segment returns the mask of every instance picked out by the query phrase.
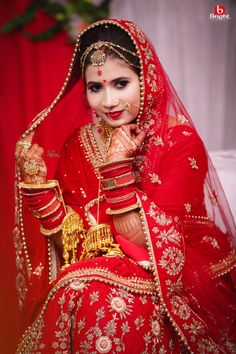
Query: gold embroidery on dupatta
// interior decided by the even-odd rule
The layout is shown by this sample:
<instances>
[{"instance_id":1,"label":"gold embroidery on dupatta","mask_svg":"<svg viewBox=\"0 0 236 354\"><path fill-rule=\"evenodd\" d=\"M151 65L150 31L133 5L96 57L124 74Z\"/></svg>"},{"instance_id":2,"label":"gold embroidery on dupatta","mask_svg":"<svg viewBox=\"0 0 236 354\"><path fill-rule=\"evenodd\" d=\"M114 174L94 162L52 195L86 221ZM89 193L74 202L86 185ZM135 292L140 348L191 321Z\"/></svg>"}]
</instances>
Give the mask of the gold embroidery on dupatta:
<instances>
[{"instance_id":1,"label":"gold embroidery on dupatta","mask_svg":"<svg viewBox=\"0 0 236 354\"><path fill-rule=\"evenodd\" d=\"M195 158L189 157L188 158L189 162L192 169L198 169L198 166Z\"/></svg>"},{"instance_id":2,"label":"gold embroidery on dupatta","mask_svg":"<svg viewBox=\"0 0 236 354\"><path fill-rule=\"evenodd\" d=\"M220 353L218 347L209 339L202 339L198 342L197 343L198 350L197 352L202 354L205 353L211 353L218 354Z\"/></svg>"},{"instance_id":3,"label":"gold embroidery on dupatta","mask_svg":"<svg viewBox=\"0 0 236 354\"><path fill-rule=\"evenodd\" d=\"M18 227L15 227L13 232L14 238L14 243L16 255L16 267L17 271L16 278L16 287L18 298L18 305L20 310L22 309L23 303L27 292L26 279L23 271L24 267L24 260L23 253L24 255L23 243L20 239L20 232Z\"/></svg>"},{"instance_id":4,"label":"gold embroidery on dupatta","mask_svg":"<svg viewBox=\"0 0 236 354\"><path fill-rule=\"evenodd\" d=\"M104 161L103 157L102 157L95 140L92 130L92 124L89 124L81 128L80 133L80 138L83 144L83 146L85 150L86 159L91 163L94 169L96 175L98 178L98 166L105 162Z\"/></svg>"},{"instance_id":5,"label":"gold embroidery on dupatta","mask_svg":"<svg viewBox=\"0 0 236 354\"><path fill-rule=\"evenodd\" d=\"M182 114L178 114L177 119L181 124L183 124L188 123L188 119Z\"/></svg>"},{"instance_id":6,"label":"gold embroidery on dupatta","mask_svg":"<svg viewBox=\"0 0 236 354\"><path fill-rule=\"evenodd\" d=\"M177 280L176 282L169 279L168 279L165 281L167 286L167 297L169 297L173 294L179 294L181 293L183 289L182 276L180 276Z\"/></svg>"},{"instance_id":7,"label":"gold embroidery on dupatta","mask_svg":"<svg viewBox=\"0 0 236 354\"><path fill-rule=\"evenodd\" d=\"M167 243L171 242L177 244L181 241L181 237L180 233L176 230L175 229L173 225L170 229L161 231L157 228L153 228L154 233L158 233L157 238L158 239L160 239L156 242L156 246L159 248L162 247L163 243L169 244Z\"/></svg>"},{"instance_id":8,"label":"gold embroidery on dupatta","mask_svg":"<svg viewBox=\"0 0 236 354\"><path fill-rule=\"evenodd\" d=\"M195 343L196 341L196 335L200 335L205 333L204 327L202 323L201 322L194 319L193 319L192 323L188 325L189 324L184 323L183 326L188 332L190 337L189 337L192 342Z\"/></svg>"},{"instance_id":9,"label":"gold embroidery on dupatta","mask_svg":"<svg viewBox=\"0 0 236 354\"><path fill-rule=\"evenodd\" d=\"M44 266L42 266L42 263L39 263L39 264L35 269L32 274L33 274L40 278L44 268Z\"/></svg>"},{"instance_id":10,"label":"gold embroidery on dupatta","mask_svg":"<svg viewBox=\"0 0 236 354\"><path fill-rule=\"evenodd\" d=\"M191 204L189 203L185 203L184 205L187 212L190 213L191 211Z\"/></svg>"},{"instance_id":11,"label":"gold embroidery on dupatta","mask_svg":"<svg viewBox=\"0 0 236 354\"><path fill-rule=\"evenodd\" d=\"M231 251L229 255L219 262L215 264L210 266L211 271L214 273L216 273L217 276L223 275L230 271L232 269L236 267L236 251L235 249Z\"/></svg>"},{"instance_id":12,"label":"gold embroidery on dupatta","mask_svg":"<svg viewBox=\"0 0 236 354\"><path fill-rule=\"evenodd\" d=\"M142 51L145 53L145 57L144 59L146 65L149 62L147 61L154 60L152 51L149 47L147 43L146 47L142 46L141 47Z\"/></svg>"},{"instance_id":13,"label":"gold embroidery on dupatta","mask_svg":"<svg viewBox=\"0 0 236 354\"><path fill-rule=\"evenodd\" d=\"M157 85L156 81L157 79L156 68L154 64L149 64L148 67L147 77L146 79L147 83L151 89L152 92L157 92Z\"/></svg>"},{"instance_id":14,"label":"gold embroidery on dupatta","mask_svg":"<svg viewBox=\"0 0 236 354\"><path fill-rule=\"evenodd\" d=\"M188 319L190 316L190 309L189 307L181 297L177 295L174 295L170 300L170 301L172 308L173 313L175 314L182 319Z\"/></svg>"},{"instance_id":15,"label":"gold embroidery on dupatta","mask_svg":"<svg viewBox=\"0 0 236 354\"><path fill-rule=\"evenodd\" d=\"M156 183L161 184L161 181L158 175L154 173L149 173L151 183Z\"/></svg>"},{"instance_id":16,"label":"gold embroidery on dupatta","mask_svg":"<svg viewBox=\"0 0 236 354\"><path fill-rule=\"evenodd\" d=\"M184 131L181 133L185 136L191 136L192 134L192 133L187 131Z\"/></svg>"},{"instance_id":17,"label":"gold embroidery on dupatta","mask_svg":"<svg viewBox=\"0 0 236 354\"><path fill-rule=\"evenodd\" d=\"M159 209L158 208L154 202L151 202L150 204L150 208L147 214L154 219L156 223L162 226L171 224L172 222L173 221L171 216L168 216L163 212L160 213Z\"/></svg>"},{"instance_id":18,"label":"gold embroidery on dupatta","mask_svg":"<svg viewBox=\"0 0 236 354\"><path fill-rule=\"evenodd\" d=\"M162 268L166 270L167 274L172 275L177 275L182 269L184 265L184 255L178 248L174 247L168 247L168 248L164 250L163 254L159 262L159 264Z\"/></svg>"},{"instance_id":19,"label":"gold embroidery on dupatta","mask_svg":"<svg viewBox=\"0 0 236 354\"><path fill-rule=\"evenodd\" d=\"M129 31L135 36L136 36L141 43L145 43L146 41L145 37L143 33L141 31L134 23L126 22L125 21L125 25L129 28Z\"/></svg>"},{"instance_id":20,"label":"gold embroidery on dupatta","mask_svg":"<svg viewBox=\"0 0 236 354\"><path fill-rule=\"evenodd\" d=\"M161 145L162 147L164 144L162 138L159 136L155 137L154 136L153 141L154 145L159 146Z\"/></svg>"},{"instance_id":21,"label":"gold embroidery on dupatta","mask_svg":"<svg viewBox=\"0 0 236 354\"><path fill-rule=\"evenodd\" d=\"M220 248L220 247L217 241L214 237L208 236L204 236L201 242L202 243L204 242L209 243L211 244L213 248L221 249Z\"/></svg>"},{"instance_id":22,"label":"gold embroidery on dupatta","mask_svg":"<svg viewBox=\"0 0 236 354\"><path fill-rule=\"evenodd\" d=\"M214 193L213 193L209 195L212 206L218 206L219 205L217 195Z\"/></svg>"}]
</instances>

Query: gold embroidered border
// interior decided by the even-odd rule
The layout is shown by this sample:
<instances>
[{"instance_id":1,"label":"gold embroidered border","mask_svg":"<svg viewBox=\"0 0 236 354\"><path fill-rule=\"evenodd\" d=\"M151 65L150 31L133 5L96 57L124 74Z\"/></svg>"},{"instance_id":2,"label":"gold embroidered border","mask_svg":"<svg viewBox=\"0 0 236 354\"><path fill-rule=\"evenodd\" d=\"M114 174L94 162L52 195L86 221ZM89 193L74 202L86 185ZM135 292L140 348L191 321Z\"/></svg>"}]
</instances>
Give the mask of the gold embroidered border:
<instances>
[{"instance_id":1,"label":"gold embroidered border","mask_svg":"<svg viewBox=\"0 0 236 354\"><path fill-rule=\"evenodd\" d=\"M92 124L89 124L81 128L80 133L80 139L82 142L83 146L85 150L87 159L89 160L93 167L97 176L98 172L98 168L104 161L102 157L94 137L92 129Z\"/></svg>"},{"instance_id":2,"label":"gold embroidered border","mask_svg":"<svg viewBox=\"0 0 236 354\"><path fill-rule=\"evenodd\" d=\"M228 272L235 267L236 267L236 251L235 249L231 251L229 255L219 262L215 264L210 266L211 271L214 273L215 273L220 276Z\"/></svg>"}]
</instances>

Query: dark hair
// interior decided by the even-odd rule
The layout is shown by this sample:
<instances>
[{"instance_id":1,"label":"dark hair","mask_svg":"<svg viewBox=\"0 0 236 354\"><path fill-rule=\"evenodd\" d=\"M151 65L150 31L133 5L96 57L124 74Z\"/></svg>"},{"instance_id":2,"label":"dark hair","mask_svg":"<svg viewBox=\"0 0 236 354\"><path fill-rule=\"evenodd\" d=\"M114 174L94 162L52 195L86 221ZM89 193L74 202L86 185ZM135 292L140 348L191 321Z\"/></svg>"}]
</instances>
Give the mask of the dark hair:
<instances>
[{"instance_id":1,"label":"dark hair","mask_svg":"<svg viewBox=\"0 0 236 354\"><path fill-rule=\"evenodd\" d=\"M101 41L112 42L112 43L130 51L136 55L133 55L118 47L114 47L121 55L121 56L111 49L105 46L103 50L107 58L108 57L112 57L122 59L122 55L127 61L133 70L140 76L140 63L139 59L135 45L126 31L116 25L110 24L102 24L92 28L87 31L81 36L80 43L79 61L86 49L94 43ZM91 62L91 56L96 49L92 49L88 54L85 60L84 65L85 69Z\"/></svg>"}]
</instances>

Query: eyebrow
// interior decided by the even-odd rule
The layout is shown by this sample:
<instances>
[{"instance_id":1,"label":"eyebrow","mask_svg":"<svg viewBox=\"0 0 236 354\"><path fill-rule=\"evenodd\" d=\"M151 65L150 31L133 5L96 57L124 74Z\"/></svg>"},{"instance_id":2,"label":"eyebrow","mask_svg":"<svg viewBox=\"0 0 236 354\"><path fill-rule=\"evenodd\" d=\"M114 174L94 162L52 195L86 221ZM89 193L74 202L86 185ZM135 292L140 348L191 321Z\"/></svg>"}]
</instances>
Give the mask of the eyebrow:
<instances>
[{"instance_id":1,"label":"eyebrow","mask_svg":"<svg viewBox=\"0 0 236 354\"><path fill-rule=\"evenodd\" d=\"M111 83L115 83L116 81L123 80L129 80L129 77L127 77L121 76L123 77L119 77L112 80ZM102 82L94 81L90 81L85 85L98 84L102 84Z\"/></svg>"}]
</instances>

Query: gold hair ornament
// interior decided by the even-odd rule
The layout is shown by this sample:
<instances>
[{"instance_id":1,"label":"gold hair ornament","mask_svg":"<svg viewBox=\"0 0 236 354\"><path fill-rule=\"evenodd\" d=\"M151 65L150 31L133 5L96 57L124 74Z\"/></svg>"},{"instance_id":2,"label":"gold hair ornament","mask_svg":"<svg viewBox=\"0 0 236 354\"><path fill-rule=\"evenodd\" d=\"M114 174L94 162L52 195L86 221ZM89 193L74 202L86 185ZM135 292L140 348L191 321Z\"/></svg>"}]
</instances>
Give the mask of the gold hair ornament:
<instances>
[{"instance_id":1,"label":"gold hair ornament","mask_svg":"<svg viewBox=\"0 0 236 354\"><path fill-rule=\"evenodd\" d=\"M86 49L81 57L80 63L82 71L82 75L84 76L84 72L86 59L90 52L94 49L95 49L94 53L91 56L91 64L96 67L98 67L105 64L106 59L105 54L103 50L102 51L102 47L106 47L110 49L115 53L130 66L134 66L140 68L140 66L132 63L117 49L119 49L124 52L131 54L133 56L138 58L138 57L137 53L135 53L117 44L107 41L99 41L97 42L92 44Z\"/></svg>"}]
</instances>

